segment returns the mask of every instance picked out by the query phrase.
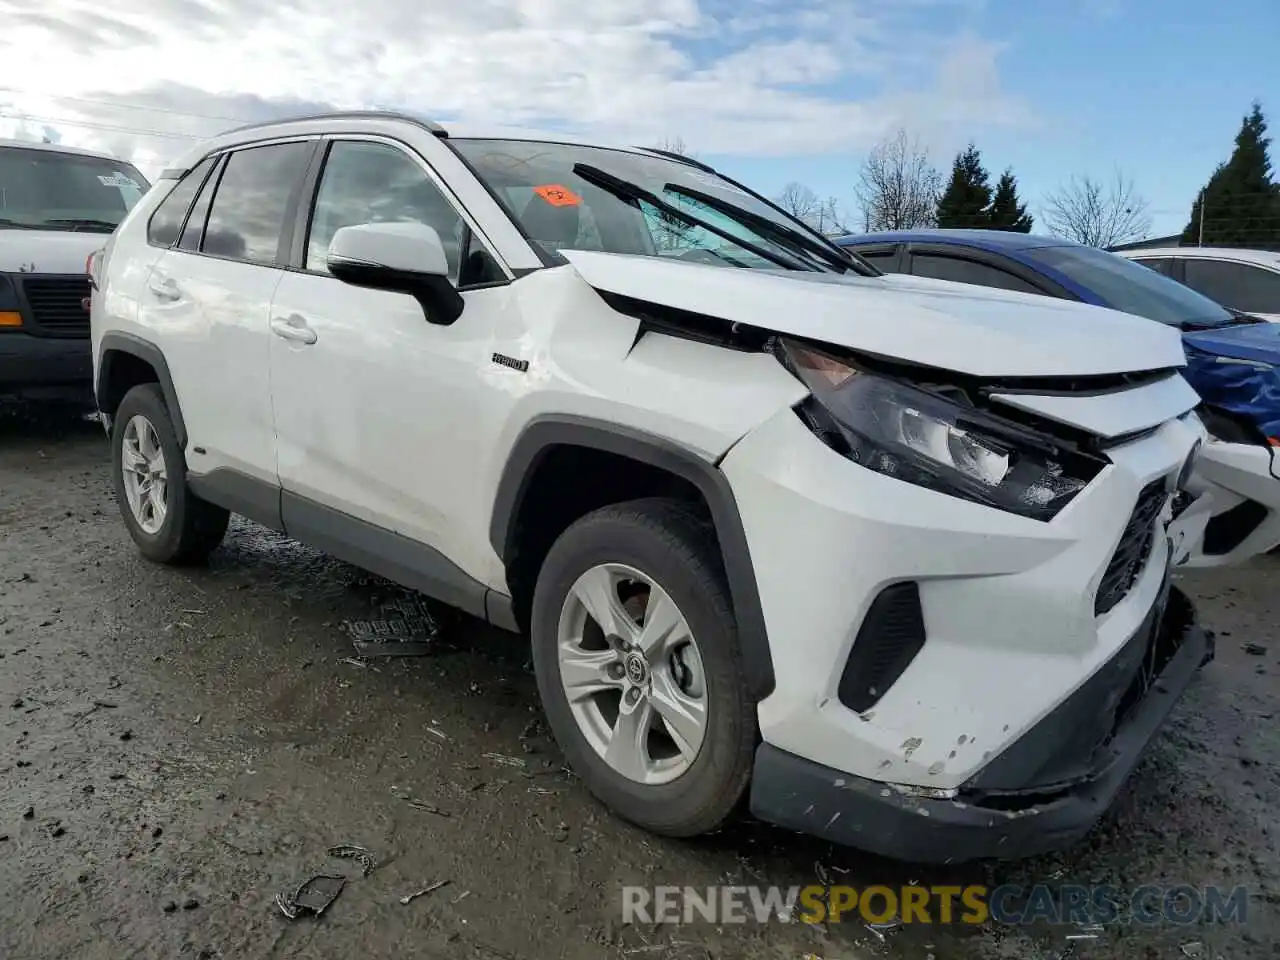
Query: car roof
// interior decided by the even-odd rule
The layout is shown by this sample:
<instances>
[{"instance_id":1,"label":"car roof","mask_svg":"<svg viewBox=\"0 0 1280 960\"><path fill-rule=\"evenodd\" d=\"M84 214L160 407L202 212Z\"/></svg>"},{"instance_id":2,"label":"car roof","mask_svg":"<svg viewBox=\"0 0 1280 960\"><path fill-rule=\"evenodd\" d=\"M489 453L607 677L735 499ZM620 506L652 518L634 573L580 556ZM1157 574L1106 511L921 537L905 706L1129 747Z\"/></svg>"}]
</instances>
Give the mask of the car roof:
<instances>
[{"instance_id":1,"label":"car roof","mask_svg":"<svg viewBox=\"0 0 1280 960\"><path fill-rule=\"evenodd\" d=\"M948 243L997 252L1001 252L1057 246L1076 246L1073 242L1054 237L1009 231L970 229L917 229L915 230L891 231L849 235L835 239L836 243L847 246L857 246L875 243L895 242L918 243Z\"/></svg>"},{"instance_id":2,"label":"car roof","mask_svg":"<svg viewBox=\"0 0 1280 960\"><path fill-rule=\"evenodd\" d=\"M0 138L0 148L17 148L97 158L117 162L125 162L112 154L59 144Z\"/></svg>"},{"instance_id":3,"label":"car roof","mask_svg":"<svg viewBox=\"0 0 1280 960\"><path fill-rule=\"evenodd\" d=\"M1176 257L1216 259L1252 263L1280 269L1280 251L1255 250L1242 248L1208 247L1167 247L1163 248L1144 248L1116 252L1131 259Z\"/></svg>"},{"instance_id":4,"label":"car roof","mask_svg":"<svg viewBox=\"0 0 1280 960\"><path fill-rule=\"evenodd\" d=\"M1012 230L969 230L938 228L912 230L883 230L877 233L853 233L835 240L843 246L861 246L868 243L954 243L958 246L973 247L994 252L1002 252L1012 250L1033 250L1038 247L1074 247L1080 245L1059 237L1047 237L1042 234L1026 233L1017 233Z\"/></svg>"},{"instance_id":5,"label":"car roof","mask_svg":"<svg viewBox=\"0 0 1280 960\"><path fill-rule=\"evenodd\" d=\"M313 115L286 118L234 128L204 141L192 148L174 165L161 173L161 179L173 179L183 174L211 152L231 148L259 140L294 135L303 136L329 132L330 125L337 124L341 128L358 122L405 123L417 126L441 138L466 139L521 140L604 148L639 154L653 155L655 151L650 148L613 144L587 140L564 132L500 126L475 126L464 124L443 124L422 115L400 111L378 110L337 111Z\"/></svg>"}]
</instances>

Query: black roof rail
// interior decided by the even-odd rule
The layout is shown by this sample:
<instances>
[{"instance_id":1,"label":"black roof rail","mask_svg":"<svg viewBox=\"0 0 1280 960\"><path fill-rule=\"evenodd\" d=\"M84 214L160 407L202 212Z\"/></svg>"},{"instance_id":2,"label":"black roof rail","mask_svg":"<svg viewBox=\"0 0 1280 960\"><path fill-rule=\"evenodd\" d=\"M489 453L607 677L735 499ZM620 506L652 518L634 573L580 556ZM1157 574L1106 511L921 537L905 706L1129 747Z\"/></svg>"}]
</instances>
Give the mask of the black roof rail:
<instances>
[{"instance_id":1,"label":"black roof rail","mask_svg":"<svg viewBox=\"0 0 1280 960\"><path fill-rule=\"evenodd\" d=\"M286 117L244 125L225 131L221 136L289 123L323 120L346 120L379 119L404 121L422 127L438 137L447 138L448 134L444 127L437 123L425 118L397 111L373 110L354 110L352 111L336 111L318 114Z\"/></svg>"}]
</instances>

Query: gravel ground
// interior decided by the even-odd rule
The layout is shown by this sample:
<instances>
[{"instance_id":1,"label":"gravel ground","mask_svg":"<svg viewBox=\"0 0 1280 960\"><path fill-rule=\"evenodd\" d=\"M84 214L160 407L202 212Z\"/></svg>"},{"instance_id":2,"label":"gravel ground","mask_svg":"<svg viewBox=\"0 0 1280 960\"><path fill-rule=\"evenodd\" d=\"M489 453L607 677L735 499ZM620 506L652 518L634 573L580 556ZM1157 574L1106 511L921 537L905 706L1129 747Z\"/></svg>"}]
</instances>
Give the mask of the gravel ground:
<instances>
[{"instance_id":1,"label":"gravel ground","mask_svg":"<svg viewBox=\"0 0 1280 960\"><path fill-rule=\"evenodd\" d=\"M236 523L208 568L180 572L140 560L119 519L109 484L106 444L98 425L7 415L0 424L0 958L428 957L456 958L862 958L1241 958L1278 956L1280 739L1276 732L1280 558L1267 557L1244 569L1182 577L1219 639L1219 658L1201 675L1109 818L1083 845L1063 856L944 870L908 868L744 821L697 843L653 838L611 817L567 773L541 722L526 650L519 640L437 607L441 638L428 658L356 662L344 621L384 618L388 604L417 602L390 585L249 524ZM663 927L621 925L621 885L812 884L822 872L850 884L976 882L1246 885L1252 893L1247 924L1109 930L1095 939L1066 939L1073 929L907 928L881 935L853 921L828 928L795 924ZM323 917L286 920L272 901L314 873L344 874L347 887ZM380 861L370 875L325 851L341 842L366 846ZM398 898L441 879L450 883L403 906Z\"/></svg>"}]
</instances>

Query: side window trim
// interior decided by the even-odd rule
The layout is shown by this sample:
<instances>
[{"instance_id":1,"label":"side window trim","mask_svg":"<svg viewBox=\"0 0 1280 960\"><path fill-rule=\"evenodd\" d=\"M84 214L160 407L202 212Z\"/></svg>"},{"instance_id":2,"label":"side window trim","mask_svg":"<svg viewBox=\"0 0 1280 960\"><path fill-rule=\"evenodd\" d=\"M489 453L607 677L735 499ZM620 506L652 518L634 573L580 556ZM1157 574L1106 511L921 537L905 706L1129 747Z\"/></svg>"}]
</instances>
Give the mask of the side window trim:
<instances>
[{"instance_id":1,"label":"side window trim","mask_svg":"<svg viewBox=\"0 0 1280 960\"><path fill-rule=\"evenodd\" d=\"M956 245L931 243L927 244L907 244L899 254L903 262L903 271L915 277L915 259L916 255L956 260L974 264L1004 273L1034 288L1037 293L1055 298L1077 300L1075 296L1055 282L1011 259L1000 258L966 247Z\"/></svg>"},{"instance_id":2,"label":"side window trim","mask_svg":"<svg viewBox=\"0 0 1280 960\"><path fill-rule=\"evenodd\" d=\"M173 249L180 240L193 207L212 173L219 168L221 157L217 154L210 154L192 165L186 176L178 180L147 217L146 232L147 244L155 248L165 250ZM184 211L174 239L167 245L163 246L153 242L151 238L153 221L176 190L183 185L184 181L203 164L210 159L214 159L214 163L202 177Z\"/></svg>"},{"instance_id":3,"label":"side window trim","mask_svg":"<svg viewBox=\"0 0 1280 960\"><path fill-rule=\"evenodd\" d=\"M218 178L206 218L206 229L202 230L200 249L182 252L212 259L269 269L281 269L285 266L281 258L283 240L290 232L290 227L299 197L300 186L305 177L301 177L295 183L287 202L280 241L277 246L276 260L274 264L259 263L207 252L204 248L208 219L217 200L217 192L222 186L221 182L231 156L237 152L292 143L303 143L309 147L311 155L304 166L304 173L312 161L320 139L314 135L297 135L245 143L227 147L211 155L218 159L211 173L216 170ZM199 196L199 189L188 208L187 217Z\"/></svg>"},{"instance_id":4,"label":"side window trim","mask_svg":"<svg viewBox=\"0 0 1280 960\"><path fill-rule=\"evenodd\" d=\"M463 222L470 236L477 237L504 275L505 280L459 286L460 291L504 285L516 278L514 273L481 226L460 201L456 194L432 167L428 161L409 145L397 139L378 134L343 133L325 135L323 146L313 170L308 170L306 211L295 224L295 229L305 218L305 223L290 250L286 268L299 272L305 272L306 247L323 174L333 143L341 141L381 144L398 150L423 170L424 174Z\"/></svg>"},{"instance_id":5,"label":"side window trim","mask_svg":"<svg viewBox=\"0 0 1280 960\"><path fill-rule=\"evenodd\" d=\"M855 245L848 247L854 252L868 258L872 264L886 273L899 273L902 264L904 244L900 242L869 245L861 246ZM869 258L879 258L888 253L887 259L883 261L883 266L878 260Z\"/></svg>"}]
</instances>

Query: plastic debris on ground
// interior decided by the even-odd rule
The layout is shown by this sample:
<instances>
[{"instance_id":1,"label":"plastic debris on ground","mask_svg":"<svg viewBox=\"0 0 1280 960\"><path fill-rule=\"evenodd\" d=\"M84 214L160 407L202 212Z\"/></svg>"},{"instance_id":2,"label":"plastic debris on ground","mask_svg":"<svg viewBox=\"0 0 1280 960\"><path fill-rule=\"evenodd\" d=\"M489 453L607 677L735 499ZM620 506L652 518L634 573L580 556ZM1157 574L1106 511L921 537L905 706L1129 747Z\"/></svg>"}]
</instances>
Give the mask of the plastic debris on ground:
<instances>
[{"instance_id":1,"label":"plastic debris on ground","mask_svg":"<svg viewBox=\"0 0 1280 960\"><path fill-rule=\"evenodd\" d=\"M366 877L377 867L377 861L367 849L360 846L349 844L331 846L327 851L330 856L339 858L352 859L361 867L362 875Z\"/></svg>"},{"instance_id":2,"label":"plastic debris on ground","mask_svg":"<svg viewBox=\"0 0 1280 960\"><path fill-rule=\"evenodd\" d=\"M384 618L369 620L348 620L344 625L358 654L367 657L427 656L432 652L439 634L439 625L423 599L416 597L405 597L383 606Z\"/></svg>"},{"instance_id":3,"label":"plastic debris on ground","mask_svg":"<svg viewBox=\"0 0 1280 960\"><path fill-rule=\"evenodd\" d=\"M283 892L276 895L275 902L283 915L292 921L308 913L319 916L334 902L345 886L347 877L334 875L318 875L308 879L291 892Z\"/></svg>"}]
</instances>

